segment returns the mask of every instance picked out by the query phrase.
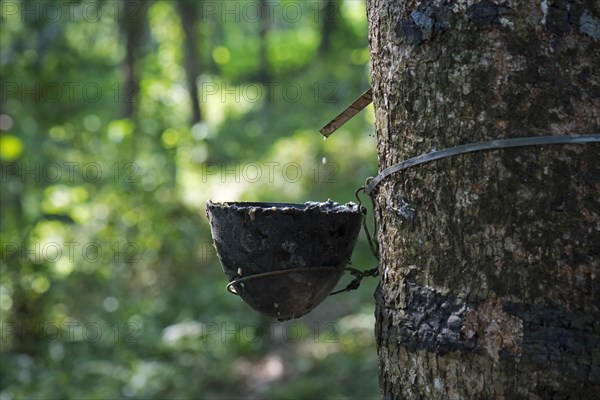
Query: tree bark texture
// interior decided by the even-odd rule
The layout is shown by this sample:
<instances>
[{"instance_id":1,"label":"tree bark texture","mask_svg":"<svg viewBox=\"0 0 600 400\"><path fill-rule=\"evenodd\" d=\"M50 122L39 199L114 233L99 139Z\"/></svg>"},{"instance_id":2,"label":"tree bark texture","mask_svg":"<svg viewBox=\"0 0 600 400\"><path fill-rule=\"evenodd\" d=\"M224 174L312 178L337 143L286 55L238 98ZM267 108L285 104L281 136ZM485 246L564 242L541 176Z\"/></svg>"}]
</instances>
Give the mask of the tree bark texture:
<instances>
[{"instance_id":1,"label":"tree bark texture","mask_svg":"<svg viewBox=\"0 0 600 400\"><path fill-rule=\"evenodd\" d=\"M376 325L382 393L385 399L456 398L544 398L588 399L600 394L600 148L598 144L537 146L466 154L429 163L392 175L379 185L375 193L379 229L381 282L376 294ZM512 137L600 133L600 1L577 1L367 0L379 166L380 170L417 155L467 143Z\"/></svg>"}]
</instances>

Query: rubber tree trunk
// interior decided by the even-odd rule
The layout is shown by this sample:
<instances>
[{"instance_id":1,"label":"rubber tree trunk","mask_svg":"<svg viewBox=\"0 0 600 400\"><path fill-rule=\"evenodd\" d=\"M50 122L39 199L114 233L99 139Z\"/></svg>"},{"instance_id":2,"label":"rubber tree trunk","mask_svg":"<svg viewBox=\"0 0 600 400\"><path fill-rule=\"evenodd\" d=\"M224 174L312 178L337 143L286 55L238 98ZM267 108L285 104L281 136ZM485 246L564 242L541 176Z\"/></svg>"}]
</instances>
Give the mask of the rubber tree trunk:
<instances>
[{"instance_id":1,"label":"rubber tree trunk","mask_svg":"<svg viewBox=\"0 0 600 400\"><path fill-rule=\"evenodd\" d=\"M473 153L425 164L388 177L375 192L381 251L381 283L376 294L376 325L382 393L385 399L450 398L592 398L600 392L600 150L599 144L541 146ZM380 170L416 155L467 143L512 137L600 133L600 3L596 1L430 1L368 0L367 5Z\"/></svg>"}]
</instances>

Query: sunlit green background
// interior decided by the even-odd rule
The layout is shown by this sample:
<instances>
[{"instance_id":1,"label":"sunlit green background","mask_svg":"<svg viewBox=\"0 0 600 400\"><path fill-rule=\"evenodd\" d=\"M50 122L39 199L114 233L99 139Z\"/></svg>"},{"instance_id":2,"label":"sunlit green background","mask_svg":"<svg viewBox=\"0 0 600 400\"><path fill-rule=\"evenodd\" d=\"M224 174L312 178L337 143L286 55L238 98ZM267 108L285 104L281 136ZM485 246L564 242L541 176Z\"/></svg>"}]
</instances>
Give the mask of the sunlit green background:
<instances>
[{"instance_id":1,"label":"sunlit green background","mask_svg":"<svg viewBox=\"0 0 600 400\"><path fill-rule=\"evenodd\" d=\"M365 1L192 1L63 1L0 1L2 16L0 41L1 109L0 113L1 201L0 321L2 325L0 399L148 399L235 398L262 399L379 398L372 295L377 279L366 279L359 290L329 298L308 316L284 324L262 317L224 289L227 282L215 254L204 209L206 200L301 201L353 201L355 189L377 171L371 106L325 141L317 131L369 86ZM362 234L352 261L356 268L370 268L376 265ZM192 114L190 82L194 82L199 97L200 121ZM270 11L256 18L260 6Z\"/></svg>"}]
</instances>

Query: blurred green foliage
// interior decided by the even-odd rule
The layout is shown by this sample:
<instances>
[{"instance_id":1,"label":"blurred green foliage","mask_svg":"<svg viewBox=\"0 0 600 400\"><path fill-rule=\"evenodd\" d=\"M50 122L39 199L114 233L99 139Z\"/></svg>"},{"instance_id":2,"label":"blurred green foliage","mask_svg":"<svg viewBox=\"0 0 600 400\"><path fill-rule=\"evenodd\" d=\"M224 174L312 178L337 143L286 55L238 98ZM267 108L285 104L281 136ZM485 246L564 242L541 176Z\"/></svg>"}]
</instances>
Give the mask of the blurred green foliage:
<instances>
[{"instance_id":1,"label":"blurred green foliage","mask_svg":"<svg viewBox=\"0 0 600 400\"><path fill-rule=\"evenodd\" d=\"M1 1L0 46L1 107L0 116L1 199L0 319L1 329L0 399L233 398L264 399L379 398L372 295L377 280L367 278L358 291L330 298L305 318L281 324L262 317L225 290L226 280L214 251L203 204L209 199L296 202L333 200L341 202L354 201L353 191L377 171L372 108L362 112L325 142L317 131L369 86L365 1L224 1L112 1ZM362 235L353 258L354 267L371 268L375 262ZM195 78L202 121L194 121L188 76ZM186 64L186 40L192 43L194 64Z\"/></svg>"}]
</instances>

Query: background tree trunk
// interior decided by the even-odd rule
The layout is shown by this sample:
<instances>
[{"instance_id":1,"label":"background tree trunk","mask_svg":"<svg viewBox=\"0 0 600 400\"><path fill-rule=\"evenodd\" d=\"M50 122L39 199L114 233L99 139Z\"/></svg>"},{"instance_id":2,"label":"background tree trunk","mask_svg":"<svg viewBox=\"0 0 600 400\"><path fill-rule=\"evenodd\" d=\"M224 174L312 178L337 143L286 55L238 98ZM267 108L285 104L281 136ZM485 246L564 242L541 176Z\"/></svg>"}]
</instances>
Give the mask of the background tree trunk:
<instances>
[{"instance_id":1,"label":"background tree trunk","mask_svg":"<svg viewBox=\"0 0 600 400\"><path fill-rule=\"evenodd\" d=\"M323 13L321 24L321 40L319 48L319 53L321 57L325 57L329 52L333 34L337 24L336 18L339 18L339 13L340 3L335 0L325 0L325 4L323 8Z\"/></svg>"},{"instance_id":2,"label":"background tree trunk","mask_svg":"<svg viewBox=\"0 0 600 400\"><path fill-rule=\"evenodd\" d=\"M200 72L200 66L199 62L200 58L197 46L198 30L198 23L203 3L202 1L198 1L192 2L184 0L177 1L177 7L182 23L182 27L185 35L184 40L185 53L184 60L184 68L186 72L186 80L192 108L192 113L191 120L192 124L196 124L202 121L201 112L201 108L196 80Z\"/></svg>"},{"instance_id":3,"label":"background tree trunk","mask_svg":"<svg viewBox=\"0 0 600 400\"><path fill-rule=\"evenodd\" d=\"M121 66L124 75L123 96L123 103L122 118L133 118L136 110L136 103L139 92L140 85L137 67L140 48L143 41L146 12L148 4L140 0L121 0L121 5L123 14L128 16L119 19L121 32L124 37L125 45L125 56Z\"/></svg>"},{"instance_id":4,"label":"background tree trunk","mask_svg":"<svg viewBox=\"0 0 600 400\"><path fill-rule=\"evenodd\" d=\"M391 176L379 186L376 194L381 252L381 284L377 292L376 327L380 365L380 381L384 398L591 398L600 391L600 146L592 144L541 146L475 153L432 162ZM367 2L379 163L379 170L422 153L472 142L522 136L600 133L600 4L595 1L464 1L372 0Z\"/></svg>"},{"instance_id":5,"label":"background tree trunk","mask_svg":"<svg viewBox=\"0 0 600 400\"><path fill-rule=\"evenodd\" d=\"M259 59L260 61L257 81L263 84L268 84L271 80L270 68L268 54L268 34L270 30L270 23L269 18L271 17L267 0L260 0L260 14L261 16L259 26Z\"/></svg>"}]
</instances>

